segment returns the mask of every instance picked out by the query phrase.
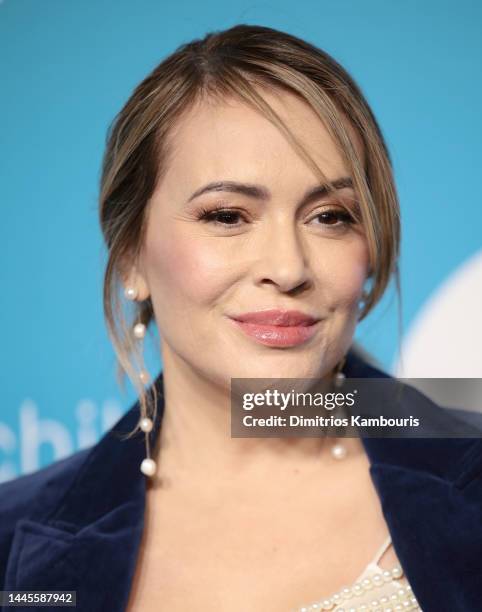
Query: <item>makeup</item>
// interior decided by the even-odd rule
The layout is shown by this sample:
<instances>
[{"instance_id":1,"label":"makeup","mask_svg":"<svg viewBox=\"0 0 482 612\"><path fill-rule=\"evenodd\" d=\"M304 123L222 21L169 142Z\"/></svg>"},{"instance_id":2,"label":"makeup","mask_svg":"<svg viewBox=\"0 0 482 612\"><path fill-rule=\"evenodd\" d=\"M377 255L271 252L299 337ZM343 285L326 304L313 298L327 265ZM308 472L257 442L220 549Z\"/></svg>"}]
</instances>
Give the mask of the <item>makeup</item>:
<instances>
[{"instance_id":1,"label":"makeup","mask_svg":"<svg viewBox=\"0 0 482 612\"><path fill-rule=\"evenodd\" d=\"M319 326L319 322L308 326L293 326L289 327L283 326L272 326L249 323L245 323L233 320L245 334L253 338L259 342L268 346L273 346L284 347L300 345L310 339L316 332Z\"/></svg>"}]
</instances>

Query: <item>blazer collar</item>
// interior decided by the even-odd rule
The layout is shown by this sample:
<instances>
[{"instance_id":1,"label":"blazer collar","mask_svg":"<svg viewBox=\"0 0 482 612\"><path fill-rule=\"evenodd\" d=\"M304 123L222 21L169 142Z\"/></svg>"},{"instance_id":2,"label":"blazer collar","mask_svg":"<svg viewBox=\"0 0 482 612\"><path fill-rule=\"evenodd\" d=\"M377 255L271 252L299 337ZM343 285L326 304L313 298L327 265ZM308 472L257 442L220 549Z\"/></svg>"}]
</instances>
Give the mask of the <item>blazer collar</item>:
<instances>
[{"instance_id":1,"label":"blazer collar","mask_svg":"<svg viewBox=\"0 0 482 612\"><path fill-rule=\"evenodd\" d=\"M4 590L77 590L77 612L118 611L125 609L134 575L144 524L146 480L139 468L145 453L144 434L140 432L127 440L120 440L121 436L134 429L139 418L139 406L137 402L91 449L74 482L53 509L45 501L46 497L40 495L28 518L20 519L16 526L7 568ZM361 437L370 462L370 471L397 554L422 609L429 612L447 609L468 612L479 610L482 599L480 572L482 485L482 439L382 439ZM349 377L388 377L350 352L344 368ZM155 448L164 409L163 378L162 371L155 382L158 393L157 417L150 435L151 448Z\"/></svg>"}]
</instances>

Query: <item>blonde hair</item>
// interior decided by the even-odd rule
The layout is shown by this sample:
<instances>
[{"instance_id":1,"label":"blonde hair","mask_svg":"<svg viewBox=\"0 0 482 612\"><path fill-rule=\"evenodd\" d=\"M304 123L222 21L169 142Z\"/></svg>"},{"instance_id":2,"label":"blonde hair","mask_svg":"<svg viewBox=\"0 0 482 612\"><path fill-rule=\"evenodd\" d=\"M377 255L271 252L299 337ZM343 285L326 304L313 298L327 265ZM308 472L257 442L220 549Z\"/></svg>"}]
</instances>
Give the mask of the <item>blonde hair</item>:
<instances>
[{"instance_id":1,"label":"blonde hair","mask_svg":"<svg viewBox=\"0 0 482 612\"><path fill-rule=\"evenodd\" d=\"M400 302L400 281L398 263L400 239L399 207L390 156L379 126L360 89L348 73L330 55L313 45L292 35L267 27L241 24L223 31L209 33L204 37L182 45L158 65L136 88L109 128L102 167L99 205L100 223L108 251L103 298L106 324L117 355L118 373L121 384L126 373L138 392L141 416L155 417L157 395L155 385L146 390L139 377L142 362L132 330L133 323L141 322L148 326L153 319L152 300L135 303L131 322L127 323L120 289L129 268L138 256L144 239L148 205L155 187L162 178L168 163L171 134L183 115L203 100L222 100L233 96L256 109L277 126L322 179L323 174L275 111L261 95L263 89L289 91L305 100L320 118L339 150L351 174L358 200L369 251L371 287L358 320L364 319L379 301L393 276ZM353 133L364 150L364 165L360 161Z\"/></svg>"}]
</instances>

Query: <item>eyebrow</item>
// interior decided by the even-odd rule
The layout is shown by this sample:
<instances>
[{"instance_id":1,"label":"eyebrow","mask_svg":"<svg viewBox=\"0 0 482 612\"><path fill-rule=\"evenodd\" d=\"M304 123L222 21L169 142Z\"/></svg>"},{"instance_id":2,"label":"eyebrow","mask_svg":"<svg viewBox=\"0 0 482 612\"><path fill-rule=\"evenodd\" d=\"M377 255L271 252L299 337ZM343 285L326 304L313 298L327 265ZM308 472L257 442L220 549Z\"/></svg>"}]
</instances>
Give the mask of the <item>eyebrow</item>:
<instances>
[{"instance_id":1,"label":"eyebrow","mask_svg":"<svg viewBox=\"0 0 482 612\"><path fill-rule=\"evenodd\" d=\"M226 192L239 194L265 201L269 200L271 196L270 190L263 186L232 181L220 181L216 182L212 182L198 189L191 195L187 201L188 203L199 196L209 192ZM341 178L314 187L306 191L299 205L304 206L325 196L332 190L340 190L346 188L353 188L353 182L351 177L341 177Z\"/></svg>"}]
</instances>

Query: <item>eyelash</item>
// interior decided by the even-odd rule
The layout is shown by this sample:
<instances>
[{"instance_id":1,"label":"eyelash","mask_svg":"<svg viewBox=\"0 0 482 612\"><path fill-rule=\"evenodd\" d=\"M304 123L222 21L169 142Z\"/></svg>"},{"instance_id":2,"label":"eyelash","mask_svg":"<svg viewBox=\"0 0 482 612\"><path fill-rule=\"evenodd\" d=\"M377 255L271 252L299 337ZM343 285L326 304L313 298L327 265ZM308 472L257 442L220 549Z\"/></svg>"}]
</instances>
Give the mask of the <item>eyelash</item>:
<instances>
[{"instance_id":1,"label":"eyelash","mask_svg":"<svg viewBox=\"0 0 482 612\"><path fill-rule=\"evenodd\" d=\"M242 215L241 211L225 207L221 205L210 209L203 208L202 207L197 216L198 220L208 223L214 223L214 225L223 227L224 228L238 228L240 224L224 223L215 218L219 217L222 213L230 215ZM319 224L336 229L347 228L347 227L356 223L356 222L352 215L345 210L337 208L332 208L316 214L313 220L326 214L332 214L334 213L341 222L334 224Z\"/></svg>"}]
</instances>

